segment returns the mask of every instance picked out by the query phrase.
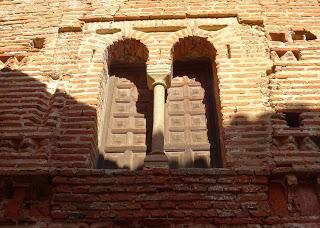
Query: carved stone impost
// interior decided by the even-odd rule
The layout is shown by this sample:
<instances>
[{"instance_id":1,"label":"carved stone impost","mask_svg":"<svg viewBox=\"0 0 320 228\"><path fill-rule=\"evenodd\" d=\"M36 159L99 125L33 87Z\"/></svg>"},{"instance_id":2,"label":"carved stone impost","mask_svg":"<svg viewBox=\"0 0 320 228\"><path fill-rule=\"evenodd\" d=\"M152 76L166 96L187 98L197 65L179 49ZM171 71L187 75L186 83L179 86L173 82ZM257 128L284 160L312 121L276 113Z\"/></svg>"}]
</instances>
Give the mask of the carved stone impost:
<instances>
[{"instance_id":1,"label":"carved stone impost","mask_svg":"<svg viewBox=\"0 0 320 228\"><path fill-rule=\"evenodd\" d=\"M160 84L164 85L165 88L169 88L171 84L172 75L171 72L171 65L167 64L159 64L157 65L147 65L147 78L148 88L152 90L156 84Z\"/></svg>"}]
</instances>

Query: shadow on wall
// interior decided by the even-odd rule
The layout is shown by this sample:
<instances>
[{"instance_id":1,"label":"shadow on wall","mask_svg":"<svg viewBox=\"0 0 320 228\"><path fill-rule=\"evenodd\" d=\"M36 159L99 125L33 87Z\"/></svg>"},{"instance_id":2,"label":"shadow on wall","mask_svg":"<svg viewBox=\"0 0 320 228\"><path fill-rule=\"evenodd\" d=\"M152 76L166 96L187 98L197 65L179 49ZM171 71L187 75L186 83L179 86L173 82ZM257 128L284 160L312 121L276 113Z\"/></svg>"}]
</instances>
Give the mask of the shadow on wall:
<instances>
[{"instance_id":1,"label":"shadow on wall","mask_svg":"<svg viewBox=\"0 0 320 228\"><path fill-rule=\"evenodd\" d=\"M71 76L54 74L44 75L32 72L32 76L19 70L13 70L7 67L0 70L0 203L0 222L3 226L26 225L33 225L34 221L51 218L50 201L52 194L51 179L46 174L49 167L95 168L96 155L96 109L79 101L68 94L64 86L69 81L83 85L82 79L68 78ZM82 94L83 88L79 87L78 94Z\"/></svg>"},{"instance_id":2,"label":"shadow on wall","mask_svg":"<svg viewBox=\"0 0 320 228\"><path fill-rule=\"evenodd\" d=\"M257 118L253 119L248 115L244 114L235 115L228 126L224 129L224 142L226 146L226 167L243 167L250 166L256 168L269 170L278 168L283 170L300 169L308 169L309 166L314 168L320 162L318 154L320 151L320 128L319 124L320 118L320 114L319 110L313 109L309 109L306 104L286 104L284 108L277 109L273 112L268 112L262 115Z\"/></svg>"},{"instance_id":3,"label":"shadow on wall","mask_svg":"<svg viewBox=\"0 0 320 228\"><path fill-rule=\"evenodd\" d=\"M49 167L66 167L95 168L96 158L96 144L97 139L96 130L96 108L79 101L67 93L68 81L73 85L73 93L79 96L84 95L85 91L83 85L86 81L82 78L75 78L69 75L53 73L44 74L38 73L31 76L23 72L6 67L0 70L0 155L0 169L3 168L39 169Z\"/></svg>"},{"instance_id":4,"label":"shadow on wall","mask_svg":"<svg viewBox=\"0 0 320 228\"><path fill-rule=\"evenodd\" d=\"M225 157L223 167L238 168L249 170L271 170L276 169L280 171L286 171L299 170L303 171L315 169L320 170L320 124L320 114L319 110L310 109L306 104L289 104L284 108L276 110L272 112L267 112L255 118L248 114L235 114L228 124L222 129L225 148L221 148L222 157ZM195 162L185 167L207 168L201 165L201 161L193 161Z\"/></svg>"},{"instance_id":5,"label":"shadow on wall","mask_svg":"<svg viewBox=\"0 0 320 228\"><path fill-rule=\"evenodd\" d=\"M212 78L216 77L215 72L215 66L213 67L209 58L199 58L195 59L190 59L179 61L178 60L173 63L173 73L172 86L168 89L170 95L168 100L166 102L167 108L173 110L167 111L169 117L181 116L181 110L175 110L174 103L180 103L184 106L183 110L184 124L183 122L185 132L189 132L188 138L192 138L192 142L186 142L184 147L187 147L186 152L189 150L194 150L194 154L197 154L201 150L209 152L210 156L194 156L193 159L190 159L182 166L188 168L204 168L213 167L218 168L222 167L221 148L223 144L220 142L221 136L220 116L218 112L220 112L220 100L218 96L216 81ZM180 89L183 99L174 95L175 91ZM174 161L170 161L170 167L174 168L178 168L180 164L174 164ZM195 134L199 134L203 137L194 138ZM170 129L166 132L169 136ZM175 148L174 143L172 148Z\"/></svg>"},{"instance_id":6,"label":"shadow on wall","mask_svg":"<svg viewBox=\"0 0 320 228\"><path fill-rule=\"evenodd\" d=\"M224 142L225 148L220 152L224 154L225 159L223 167L233 167L247 169L262 169L266 170L275 169L287 170L315 168L320 163L319 155L320 151L320 112L317 110L309 109L307 105L301 104L287 104L286 108L279 109L272 112L268 112L255 118L250 115L242 114L235 114L231 121L223 130ZM199 159L187 164L183 167L190 168L206 168L205 161ZM115 162L100 159L101 168L119 168ZM170 163L170 168L179 168L179 164L174 161Z\"/></svg>"},{"instance_id":7,"label":"shadow on wall","mask_svg":"<svg viewBox=\"0 0 320 228\"><path fill-rule=\"evenodd\" d=\"M20 71L5 68L0 71L0 151L0 169L21 168L30 169L51 167L108 168L119 168L114 162L102 159L97 153L96 116L96 108L78 101L76 97L85 94L85 89L75 87L84 83L83 78L76 78L66 75L29 75ZM273 168L314 167L320 163L318 154L320 150L320 115L319 110L310 110L306 104L295 104L271 113L267 113L252 121L249 115L243 114L235 115L228 126L223 129L225 147L225 156L224 167L244 167ZM67 93L68 88L66 88L68 81L73 85L73 97Z\"/></svg>"},{"instance_id":8,"label":"shadow on wall","mask_svg":"<svg viewBox=\"0 0 320 228\"><path fill-rule=\"evenodd\" d=\"M153 92L147 88L146 66L145 63L125 64L113 64L109 69L109 74L112 75L109 79L109 91L107 92L109 101L107 102L105 122L110 122L103 126L107 127L106 136L101 140L105 140L104 145L104 151L101 151L101 155L105 153L110 156L118 156L120 164L118 165L124 167L130 168L129 162L135 154L149 154L151 150L152 127L153 111ZM105 159L101 156L98 163L98 168L111 167L115 168L119 166L113 161L104 162ZM120 140L118 138L124 137L124 139Z\"/></svg>"}]
</instances>

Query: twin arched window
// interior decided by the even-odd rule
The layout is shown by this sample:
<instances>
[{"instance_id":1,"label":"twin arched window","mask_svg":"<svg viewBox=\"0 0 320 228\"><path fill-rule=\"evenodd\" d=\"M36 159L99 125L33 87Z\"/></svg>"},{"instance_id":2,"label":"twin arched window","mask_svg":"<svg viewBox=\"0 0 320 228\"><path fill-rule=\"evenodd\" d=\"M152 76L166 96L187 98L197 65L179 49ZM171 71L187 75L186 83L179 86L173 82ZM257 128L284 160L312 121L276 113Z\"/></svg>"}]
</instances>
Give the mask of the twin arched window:
<instances>
[{"instance_id":1,"label":"twin arched window","mask_svg":"<svg viewBox=\"0 0 320 228\"><path fill-rule=\"evenodd\" d=\"M169 160L170 166L174 168L183 167L222 167L221 151L220 110L216 72L215 57L215 49L206 39L198 37L187 37L176 43L172 49L173 68L171 86L167 90L165 109L165 152ZM108 49L108 95L106 109L104 144L102 153L104 157L104 167L109 168L125 168L136 169L142 167L145 156L150 153L152 140L152 132L153 92L147 88L146 64L148 57L148 50L143 44L136 40L128 39L117 42Z\"/></svg>"}]
</instances>

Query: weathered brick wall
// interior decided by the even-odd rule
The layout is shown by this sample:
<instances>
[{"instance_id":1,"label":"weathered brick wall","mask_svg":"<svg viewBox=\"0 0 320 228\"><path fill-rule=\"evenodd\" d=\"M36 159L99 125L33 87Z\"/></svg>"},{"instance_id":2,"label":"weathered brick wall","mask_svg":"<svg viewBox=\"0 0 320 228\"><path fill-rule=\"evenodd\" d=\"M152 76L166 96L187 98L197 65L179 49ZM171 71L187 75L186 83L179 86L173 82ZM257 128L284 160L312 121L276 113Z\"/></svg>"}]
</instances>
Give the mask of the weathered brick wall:
<instances>
[{"instance_id":1,"label":"weathered brick wall","mask_svg":"<svg viewBox=\"0 0 320 228\"><path fill-rule=\"evenodd\" d=\"M185 226L189 227L202 226L214 227L216 225L248 225L266 227L271 227L277 224L286 227L306 225L314 228L320 224L319 216L320 205L317 199L319 180L314 176L306 173L297 175L271 175L225 169L208 169L204 170L186 169L169 170L163 169L146 170L137 172L125 171L111 171L80 169L76 170L61 169L35 175L10 172L1 176L1 184L0 225L10 226L16 224L33 226L50 227L68 226L73 227L136 227L157 225L164 227L170 226L177 227Z\"/></svg>"},{"instance_id":2,"label":"weathered brick wall","mask_svg":"<svg viewBox=\"0 0 320 228\"><path fill-rule=\"evenodd\" d=\"M296 175L274 175L224 169L202 169L160 170L149 170L138 172L121 171L77 170L60 169L49 172L9 172L1 174L0 195L1 202L0 209L0 225L8 227L16 224L33 227L83 227L114 227L149 226L157 224L163 226L175 226L179 227L183 225L191 227L205 225L212 227L220 225L236 225L271 227L278 225L283 227L304 226L318 227L320 221L318 216L320 208L317 198L319 181L316 176L301 172Z\"/></svg>"},{"instance_id":3,"label":"weathered brick wall","mask_svg":"<svg viewBox=\"0 0 320 228\"><path fill-rule=\"evenodd\" d=\"M84 1L2 0L0 5L0 169L5 178L2 182L3 189L18 189L11 193L1 193L2 224L25 223L36 226L64 227L64 220L71 222L70 226L88 226L99 227L94 218L107 222L100 226L112 226L111 215L117 220L116 224L126 226L120 219L125 213L136 226L156 220L166 225L174 220L173 224L184 223L180 216L190 217L189 225L232 223L273 224L308 223L316 227L319 222L318 202L316 190L319 170L320 126L319 94L320 90L320 22L320 3L315 0L303 0L283 1L279 0L186 1L180 2L143 0L139 1L89 0ZM95 168L101 141L106 99L108 74L109 48L119 40L137 39L147 47L149 54L147 65L151 69L172 64L172 47L183 37L202 37L209 41L216 50L217 76L221 106L221 122L224 148L222 152L224 167L243 171L216 171L200 170L201 174L175 171L153 175L147 172L107 174L96 171L85 171L74 174L50 170L58 168ZM266 179L266 183L254 183L255 176L246 172L253 170ZM125 205L132 207L130 213L121 207L124 203L123 192L131 199ZM143 197L149 197L155 209L147 208L143 203ZM247 194L263 197L248 199L244 203L238 198ZM111 181L102 186L100 192L91 192L99 188L101 180ZM92 200L81 206L76 200L86 198ZM34 190L34 183L40 183L42 191ZM188 193L192 199L176 200ZM218 200L213 197L220 195L231 198ZM293 171L299 179L287 177ZM133 186L128 186L120 180L128 180ZM101 196L106 196L108 201L99 202ZM190 202L196 210L185 208ZM224 178L229 183L219 183L219 178ZM228 189L213 189L225 184ZM25 193L31 186L33 194ZM238 183L242 176L247 182ZM152 198L152 194L158 195L160 199ZM247 193L246 187L255 189ZM118 201L109 200L119 196ZM88 191L87 182L92 184ZM202 218L197 222L194 217ZM155 213L149 216L148 211Z\"/></svg>"},{"instance_id":4,"label":"weathered brick wall","mask_svg":"<svg viewBox=\"0 0 320 228\"><path fill-rule=\"evenodd\" d=\"M309 150L318 151L319 137L319 130L316 126L319 120L318 105L319 80L318 67L318 40L309 35L304 41L299 35L304 29L319 37L319 3L315 1L292 1L288 2L276 1L219 1L212 3L197 1L188 1L178 4L168 1L70 1L66 2L20 1L2 1L2 7L0 24L2 29L0 47L2 67L1 73L3 102L1 118L9 121L2 121L1 129L4 147L8 144L13 148L3 155L4 166L35 167L43 166L94 167L97 154L97 141L104 114L104 99L106 92L104 88L106 77L104 66L108 61L103 54L107 48L115 42L124 38L131 38L139 40L148 47L149 54L148 65L171 64L170 50L179 39L188 36L198 36L208 38L217 50L218 75L225 151L223 152L224 166L231 166L274 167L284 159L286 143L293 139L293 150L305 153L313 161L317 160L317 155ZM281 113L293 111L301 113L302 125L295 129L288 129ZM46 145L41 154L24 152L24 157L11 153L21 147L23 140L36 141L31 143L37 149ZM160 30L154 28L171 25L180 27L177 32ZM227 25L225 29L210 27L214 24ZM296 165L307 163L311 161L300 160ZM299 160L299 156L293 155L294 159ZM49 142L42 142L49 137ZM4 162L9 157L10 163ZM161 19L172 19L166 22Z\"/></svg>"}]
</instances>

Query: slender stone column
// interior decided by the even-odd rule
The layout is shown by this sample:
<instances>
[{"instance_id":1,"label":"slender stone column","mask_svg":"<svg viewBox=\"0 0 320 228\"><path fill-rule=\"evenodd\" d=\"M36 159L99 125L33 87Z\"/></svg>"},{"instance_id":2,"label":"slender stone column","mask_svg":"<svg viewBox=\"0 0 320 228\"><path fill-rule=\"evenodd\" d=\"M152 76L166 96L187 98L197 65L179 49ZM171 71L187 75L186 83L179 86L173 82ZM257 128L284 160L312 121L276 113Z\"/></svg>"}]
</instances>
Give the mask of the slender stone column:
<instances>
[{"instance_id":1,"label":"slender stone column","mask_svg":"<svg viewBox=\"0 0 320 228\"><path fill-rule=\"evenodd\" d=\"M150 154L146 156L145 163L145 168L160 167L164 167L164 168L168 167L168 160L165 154L164 149L164 128L165 106L165 86L163 83L159 83L155 82L154 85L154 98L153 115L153 119L152 142L152 150Z\"/></svg>"},{"instance_id":2,"label":"slender stone column","mask_svg":"<svg viewBox=\"0 0 320 228\"><path fill-rule=\"evenodd\" d=\"M165 92L165 86L159 83L154 86L154 103L153 118L153 122L152 143L152 153L163 153L164 151L164 118L165 112L164 114Z\"/></svg>"},{"instance_id":3,"label":"slender stone column","mask_svg":"<svg viewBox=\"0 0 320 228\"><path fill-rule=\"evenodd\" d=\"M153 119L152 140L152 148L150 153L146 155L144 166L146 168L168 168L169 166L168 159L165 154L164 147L165 144L164 139L165 114L165 91L169 82L169 75L167 67L156 66L156 68L149 67L148 83L149 88L153 89L154 93ZM163 71L164 68L167 71Z\"/></svg>"}]
</instances>

